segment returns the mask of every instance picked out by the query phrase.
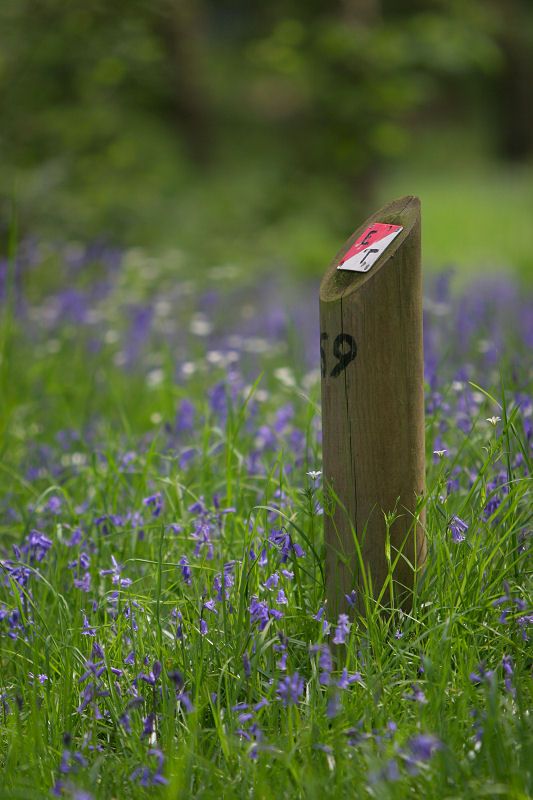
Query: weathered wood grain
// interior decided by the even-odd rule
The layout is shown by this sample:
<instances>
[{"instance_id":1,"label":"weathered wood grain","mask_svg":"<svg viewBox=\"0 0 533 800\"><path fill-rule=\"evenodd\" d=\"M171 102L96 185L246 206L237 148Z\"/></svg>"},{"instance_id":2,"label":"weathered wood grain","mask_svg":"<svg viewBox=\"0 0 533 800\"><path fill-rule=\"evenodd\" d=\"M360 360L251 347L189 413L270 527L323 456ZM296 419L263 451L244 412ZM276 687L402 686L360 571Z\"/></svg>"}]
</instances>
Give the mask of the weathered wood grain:
<instances>
[{"instance_id":1,"label":"weathered wood grain","mask_svg":"<svg viewBox=\"0 0 533 800\"><path fill-rule=\"evenodd\" d=\"M375 213L357 229L330 265L320 287L322 379L323 470L325 493L325 527L327 592L330 619L346 608L345 595L355 588L361 596L362 577L356 544L357 540L374 596L378 598L395 561L393 586L396 601L408 606L415 574L426 558L426 546L423 513L416 518L417 500L423 495L425 478L420 202L412 196L394 201ZM367 274L336 270L339 260L359 235L374 221L404 226L400 233ZM389 604L391 587L387 584L382 603ZM387 533L386 514L396 513Z\"/></svg>"}]
</instances>

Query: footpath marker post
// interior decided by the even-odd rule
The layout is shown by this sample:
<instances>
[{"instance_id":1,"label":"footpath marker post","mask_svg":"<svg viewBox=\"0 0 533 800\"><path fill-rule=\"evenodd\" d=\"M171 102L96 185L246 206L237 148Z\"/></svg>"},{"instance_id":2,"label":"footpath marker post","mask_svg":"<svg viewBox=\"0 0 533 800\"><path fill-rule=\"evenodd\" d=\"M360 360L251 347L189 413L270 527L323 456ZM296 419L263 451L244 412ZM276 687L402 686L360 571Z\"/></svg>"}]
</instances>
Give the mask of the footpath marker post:
<instances>
[{"instance_id":1,"label":"footpath marker post","mask_svg":"<svg viewBox=\"0 0 533 800\"><path fill-rule=\"evenodd\" d=\"M382 207L357 229L329 267L320 286L320 339L322 390L323 471L325 504L326 584L330 620L349 607L345 596L356 590L361 611L362 564L375 599L382 595L382 604L389 605L392 590L397 603L409 607L416 570L424 563L426 552L423 511L417 515L417 503L425 488L421 246L420 201L409 195Z\"/></svg>"}]
</instances>

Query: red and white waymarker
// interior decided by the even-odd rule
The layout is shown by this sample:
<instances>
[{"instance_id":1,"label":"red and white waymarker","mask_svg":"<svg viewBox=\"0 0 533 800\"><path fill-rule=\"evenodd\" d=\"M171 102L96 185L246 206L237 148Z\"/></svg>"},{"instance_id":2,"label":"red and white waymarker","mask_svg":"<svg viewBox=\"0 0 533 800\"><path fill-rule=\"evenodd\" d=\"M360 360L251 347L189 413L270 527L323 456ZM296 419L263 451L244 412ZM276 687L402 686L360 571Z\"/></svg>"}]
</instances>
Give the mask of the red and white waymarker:
<instances>
[{"instance_id":1,"label":"red and white waymarker","mask_svg":"<svg viewBox=\"0 0 533 800\"><path fill-rule=\"evenodd\" d=\"M374 223L363 232L344 255L338 265L337 269L361 272L365 272L369 270L385 250L402 230L402 226L380 223Z\"/></svg>"}]
</instances>

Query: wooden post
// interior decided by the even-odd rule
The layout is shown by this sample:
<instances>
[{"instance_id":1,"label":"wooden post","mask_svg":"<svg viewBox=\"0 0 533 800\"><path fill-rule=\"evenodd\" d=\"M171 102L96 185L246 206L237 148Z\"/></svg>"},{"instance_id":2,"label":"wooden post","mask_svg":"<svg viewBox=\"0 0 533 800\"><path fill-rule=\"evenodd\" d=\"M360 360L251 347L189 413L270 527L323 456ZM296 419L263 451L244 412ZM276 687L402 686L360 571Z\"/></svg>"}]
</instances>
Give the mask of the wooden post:
<instances>
[{"instance_id":1,"label":"wooden post","mask_svg":"<svg viewBox=\"0 0 533 800\"><path fill-rule=\"evenodd\" d=\"M424 561L426 553L423 512L415 519L417 500L424 493L425 478L421 252L420 247L420 201L410 195L386 205L361 225L346 243L329 268L320 286L323 459L327 595L330 620L348 608L345 598L354 588L358 593L358 609L363 610L361 599L362 578L358 545L375 599L379 597L393 564L395 602L409 606L415 571ZM367 244L380 235L371 227L382 222L381 237L390 229L394 238L382 253ZM337 267L359 249L351 263L367 272L340 271ZM376 262L368 268L361 247L366 245ZM391 584L383 592L382 603L389 606Z\"/></svg>"}]
</instances>

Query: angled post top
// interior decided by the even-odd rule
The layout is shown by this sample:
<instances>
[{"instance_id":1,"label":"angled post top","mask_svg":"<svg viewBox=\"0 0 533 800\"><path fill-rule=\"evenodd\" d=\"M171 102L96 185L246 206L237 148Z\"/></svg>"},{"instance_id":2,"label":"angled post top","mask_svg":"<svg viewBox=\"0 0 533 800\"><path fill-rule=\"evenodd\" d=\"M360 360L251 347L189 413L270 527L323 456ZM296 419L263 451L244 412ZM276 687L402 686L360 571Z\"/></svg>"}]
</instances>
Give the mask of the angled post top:
<instances>
[{"instance_id":1,"label":"angled post top","mask_svg":"<svg viewBox=\"0 0 533 800\"><path fill-rule=\"evenodd\" d=\"M389 203L377 211L358 227L351 237L346 241L329 266L320 286L320 302L325 303L333 303L352 294L357 291L377 274L410 236L420 220L420 199L415 196L405 196ZM381 255L369 271L365 273L352 272L337 269L339 263L357 239L369 226L376 223L381 223L402 226L403 230L398 235Z\"/></svg>"}]
</instances>

